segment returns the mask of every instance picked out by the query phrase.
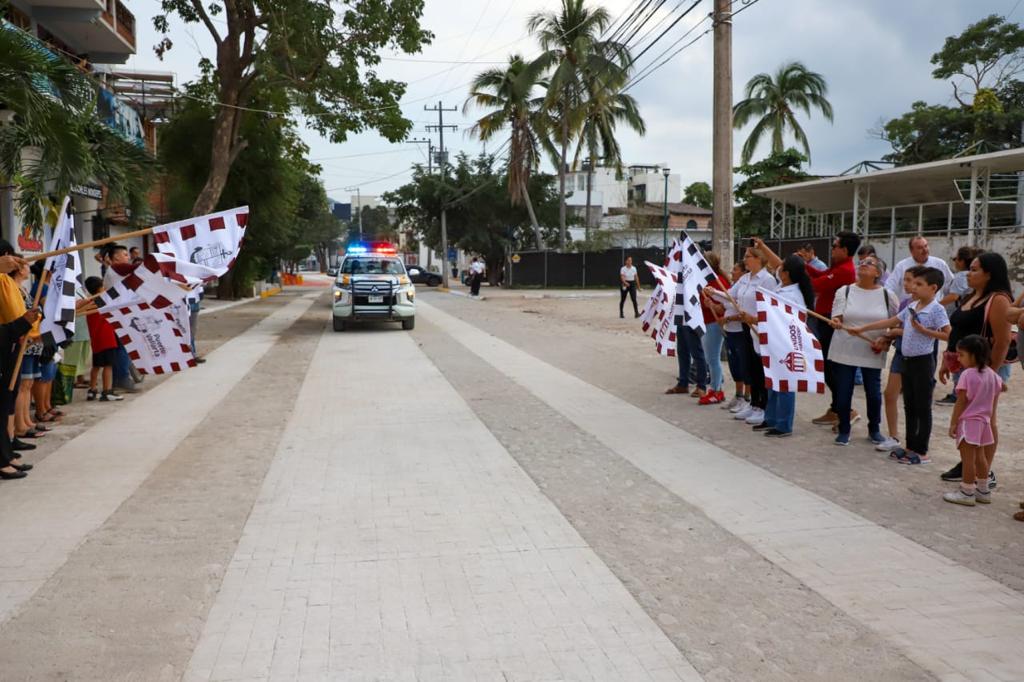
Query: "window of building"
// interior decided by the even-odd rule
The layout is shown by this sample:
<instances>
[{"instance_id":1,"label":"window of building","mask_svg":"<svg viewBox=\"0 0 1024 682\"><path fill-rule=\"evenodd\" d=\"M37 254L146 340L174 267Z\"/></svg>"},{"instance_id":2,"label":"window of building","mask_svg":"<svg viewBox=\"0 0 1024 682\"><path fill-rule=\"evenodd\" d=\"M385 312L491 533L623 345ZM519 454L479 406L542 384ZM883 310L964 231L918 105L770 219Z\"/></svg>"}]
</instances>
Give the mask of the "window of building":
<instances>
[{"instance_id":1,"label":"window of building","mask_svg":"<svg viewBox=\"0 0 1024 682\"><path fill-rule=\"evenodd\" d=\"M689 230L693 230L697 229L698 226L696 221L692 219L687 221L686 225L686 229Z\"/></svg>"}]
</instances>

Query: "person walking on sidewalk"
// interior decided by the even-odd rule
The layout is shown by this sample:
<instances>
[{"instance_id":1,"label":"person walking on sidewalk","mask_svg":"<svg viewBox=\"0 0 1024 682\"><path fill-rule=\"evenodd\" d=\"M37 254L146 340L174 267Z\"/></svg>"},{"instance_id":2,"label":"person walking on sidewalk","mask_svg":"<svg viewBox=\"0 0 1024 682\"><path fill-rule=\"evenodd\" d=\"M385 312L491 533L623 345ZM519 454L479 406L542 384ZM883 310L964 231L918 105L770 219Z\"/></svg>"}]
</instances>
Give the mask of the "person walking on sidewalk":
<instances>
[{"instance_id":1,"label":"person walking on sidewalk","mask_svg":"<svg viewBox=\"0 0 1024 682\"><path fill-rule=\"evenodd\" d=\"M624 318L624 306L627 295L630 297L634 310L634 317L640 317L637 301L637 292L639 288L637 268L633 266L633 260L631 256L627 256L624 264L620 270L620 318Z\"/></svg>"},{"instance_id":2,"label":"person walking on sidewalk","mask_svg":"<svg viewBox=\"0 0 1024 682\"><path fill-rule=\"evenodd\" d=\"M471 288L470 293L471 296L478 297L479 295L481 285L484 275L484 265L478 258L474 257L472 260L470 267L470 284Z\"/></svg>"}]
</instances>

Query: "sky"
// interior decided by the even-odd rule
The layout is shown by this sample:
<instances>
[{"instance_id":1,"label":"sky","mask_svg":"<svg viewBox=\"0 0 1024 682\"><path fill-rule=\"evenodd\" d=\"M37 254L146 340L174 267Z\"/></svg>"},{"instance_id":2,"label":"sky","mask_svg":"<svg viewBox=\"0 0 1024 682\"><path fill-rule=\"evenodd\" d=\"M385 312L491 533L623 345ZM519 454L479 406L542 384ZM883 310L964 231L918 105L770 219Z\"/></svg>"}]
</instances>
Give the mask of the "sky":
<instances>
[{"instance_id":1,"label":"sky","mask_svg":"<svg viewBox=\"0 0 1024 682\"><path fill-rule=\"evenodd\" d=\"M882 122L908 111L913 102L951 103L952 85L931 78L930 56L940 49L944 39L989 14L1007 15L1011 20L1024 21L1024 5L1018 0L756 0L745 9L746 0L736 0L733 36L734 102L742 98L746 81L757 73L772 72L783 63L796 60L825 77L836 117L832 125L819 115L799 117L811 144L811 173L825 175L839 173L862 161L879 159L890 147L871 133ZM470 80L480 71L498 66L514 53L535 57L540 49L524 28L529 14L558 7L558 0L427 0L421 23L436 35L433 43L414 56L388 51L379 75L409 83L401 108L414 125L410 138L432 137L423 126L436 122L437 114L424 111L424 106L459 107L459 111L445 113L445 124L458 125L458 132L445 131L445 145L453 155L459 151L476 154L483 146L467 134L477 112L462 113ZM648 127L645 137L624 129L619 136L626 164L666 164L681 177L683 186L696 181L710 181L712 164L712 36L709 32L631 88ZM413 164L426 162L426 144L392 144L372 132L355 135L342 144L333 144L303 127L302 137L310 148L310 158L324 168L321 177L329 197L346 202L359 186L362 195L379 195L407 182ZM139 51L125 66L140 70L174 71L179 84L196 78L199 56L215 57L212 42L202 26L173 21L170 36L175 46L160 62L151 49L159 39L150 19L159 11L159 0L136 0L130 4L137 19ZM710 25L711 0L704 0L638 62L640 70L663 61L674 51L662 52L689 30L694 29L679 47L701 35ZM671 14L675 18L693 2L669 0L647 28ZM594 0L616 17L634 5L633 0ZM736 131L734 150L737 162L747 131Z\"/></svg>"}]
</instances>

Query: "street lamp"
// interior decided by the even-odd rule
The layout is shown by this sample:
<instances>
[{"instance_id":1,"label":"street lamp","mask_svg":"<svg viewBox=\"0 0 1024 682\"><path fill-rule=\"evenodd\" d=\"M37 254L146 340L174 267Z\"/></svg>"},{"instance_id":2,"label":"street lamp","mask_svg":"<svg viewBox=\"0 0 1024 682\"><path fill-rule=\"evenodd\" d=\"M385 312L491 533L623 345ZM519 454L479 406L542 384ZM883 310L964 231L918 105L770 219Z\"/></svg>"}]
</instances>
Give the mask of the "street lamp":
<instances>
[{"instance_id":1,"label":"street lamp","mask_svg":"<svg viewBox=\"0 0 1024 682\"><path fill-rule=\"evenodd\" d=\"M667 258L667 234L669 221L668 202L668 185L670 170L667 166L662 169L664 177L663 227L663 252Z\"/></svg>"}]
</instances>

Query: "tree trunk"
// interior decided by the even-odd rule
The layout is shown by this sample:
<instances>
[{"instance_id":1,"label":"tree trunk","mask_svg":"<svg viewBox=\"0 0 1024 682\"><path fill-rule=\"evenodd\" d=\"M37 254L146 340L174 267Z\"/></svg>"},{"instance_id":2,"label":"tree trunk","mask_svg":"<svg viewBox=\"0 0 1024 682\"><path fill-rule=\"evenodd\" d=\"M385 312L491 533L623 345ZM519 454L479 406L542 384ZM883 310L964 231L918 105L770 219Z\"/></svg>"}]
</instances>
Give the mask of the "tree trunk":
<instances>
[{"instance_id":1,"label":"tree trunk","mask_svg":"<svg viewBox=\"0 0 1024 682\"><path fill-rule=\"evenodd\" d=\"M566 201L566 168L568 144L568 121L567 114L563 106L562 117L562 128L561 153L559 171L559 238L560 250L565 251L567 242Z\"/></svg>"},{"instance_id":2,"label":"tree trunk","mask_svg":"<svg viewBox=\"0 0 1024 682\"><path fill-rule=\"evenodd\" d=\"M542 234L527 187L525 180L522 184L522 195L534 230L537 249L539 251L544 250L544 247Z\"/></svg>"}]
</instances>

